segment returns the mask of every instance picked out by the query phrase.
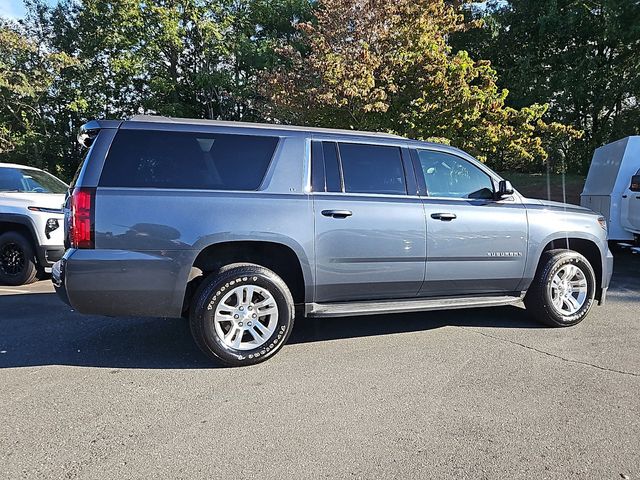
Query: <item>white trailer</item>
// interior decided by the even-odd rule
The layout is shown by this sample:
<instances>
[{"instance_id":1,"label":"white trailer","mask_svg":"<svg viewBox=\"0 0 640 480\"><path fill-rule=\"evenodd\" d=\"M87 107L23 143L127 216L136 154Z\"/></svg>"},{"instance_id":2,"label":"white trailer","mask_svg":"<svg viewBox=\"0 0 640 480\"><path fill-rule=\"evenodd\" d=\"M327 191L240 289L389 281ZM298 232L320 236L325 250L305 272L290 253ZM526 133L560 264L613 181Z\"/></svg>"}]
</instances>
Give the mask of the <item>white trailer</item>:
<instances>
[{"instance_id":1,"label":"white trailer","mask_svg":"<svg viewBox=\"0 0 640 480\"><path fill-rule=\"evenodd\" d=\"M600 213L607 219L608 226L609 240L616 241L632 241L640 239L640 136L630 136L598 148L594 153L592 161L581 197L581 205Z\"/></svg>"}]
</instances>

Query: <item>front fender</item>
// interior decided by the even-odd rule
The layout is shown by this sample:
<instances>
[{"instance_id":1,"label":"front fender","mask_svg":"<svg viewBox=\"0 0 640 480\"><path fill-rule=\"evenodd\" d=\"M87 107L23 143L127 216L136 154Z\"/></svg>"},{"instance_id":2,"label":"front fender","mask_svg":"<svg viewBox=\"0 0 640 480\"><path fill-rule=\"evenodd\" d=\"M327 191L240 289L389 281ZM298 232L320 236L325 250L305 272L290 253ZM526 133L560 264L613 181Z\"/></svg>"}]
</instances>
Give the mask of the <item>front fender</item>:
<instances>
[{"instance_id":1,"label":"front fender","mask_svg":"<svg viewBox=\"0 0 640 480\"><path fill-rule=\"evenodd\" d=\"M541 255L550 243L554 242L554 248L570 248L570 240L577 240L590 242L597 247L600 259L600 264L595 266L602 270L602 286L609 283L606 275L610 275L610 268L607 258L608 252L607 235L598 222L598 216L591 213L572 209L565 211L559 209L538 207L527 209L529 225L529 236L528 253L523 280L519 290L526 290L535 276Z\"/></svg>"}]
</instances>

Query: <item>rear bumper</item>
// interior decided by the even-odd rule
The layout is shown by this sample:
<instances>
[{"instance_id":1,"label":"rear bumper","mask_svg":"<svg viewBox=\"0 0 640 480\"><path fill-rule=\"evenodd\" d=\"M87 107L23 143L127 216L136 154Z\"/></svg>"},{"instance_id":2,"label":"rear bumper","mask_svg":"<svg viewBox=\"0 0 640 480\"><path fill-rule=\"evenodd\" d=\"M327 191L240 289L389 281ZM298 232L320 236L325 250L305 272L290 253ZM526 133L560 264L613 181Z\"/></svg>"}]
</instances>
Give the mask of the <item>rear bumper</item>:
<instances>
[{"instance_id":1,"label":"rear bumper","mask_svg":"<svg viewBox=\"0 0 640 480\"><path fill-rule=\"evenodd\" d=\"M190 251L137 252L120 250L112 250L68 249L61 260L56 262L52 270L52 279L55 290L63 301L80 313L113 316L136 316L177 317L181 316L187 279L193 260L191 256L195 254Z\"/></svg>"},{"instance_id":2,"label":"rear bumper","mask_svg":"<svg viewBox=\"0 0 640 480\"><path fill-rule=\"evenodd\" d=\"M67 293L65 284L64 279L64 257L53 264L52 271L52 282L55 290L59 298L65 303L71 307Z\"/></svg>"}]
</instances>

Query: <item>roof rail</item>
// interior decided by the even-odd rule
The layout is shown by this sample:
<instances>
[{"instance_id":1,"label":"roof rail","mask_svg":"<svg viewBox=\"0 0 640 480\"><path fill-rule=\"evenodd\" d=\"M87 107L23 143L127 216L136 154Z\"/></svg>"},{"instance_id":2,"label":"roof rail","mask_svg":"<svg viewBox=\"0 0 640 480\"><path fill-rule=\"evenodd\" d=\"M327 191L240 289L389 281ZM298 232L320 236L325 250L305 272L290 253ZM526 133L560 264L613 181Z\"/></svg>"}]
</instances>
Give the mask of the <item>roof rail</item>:
<instances>
[{"instance_id":1,"label":"roof rail","mask_svg":"<svg viewBox=\"0 0 640 480\"><path fill-rule=\"evenodd\" d=\"M398 135L381 132L372 132L341 129L322 128L268 123L258 123L230 121L202 119L180 118L170 117L158 115L134 115L127 120L135 122L183 124L221 126L259 128L286 131L295 131L325 134L337 134L348 135L371 136L406 140L406 138Z\"/></svg>"}]
</instances>

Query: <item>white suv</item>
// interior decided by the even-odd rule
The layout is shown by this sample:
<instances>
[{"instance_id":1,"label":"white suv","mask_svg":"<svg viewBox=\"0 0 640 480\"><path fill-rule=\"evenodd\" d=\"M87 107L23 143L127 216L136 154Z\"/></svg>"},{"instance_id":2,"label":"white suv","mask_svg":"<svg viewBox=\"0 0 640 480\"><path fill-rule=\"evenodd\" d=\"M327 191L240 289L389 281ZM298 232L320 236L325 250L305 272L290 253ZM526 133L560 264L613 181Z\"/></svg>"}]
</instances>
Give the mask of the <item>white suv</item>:
<instances>
[{"instance_id":1,"label":"white suv","mask_svg":"<svg viewBox=\"0 0 640 480\"><path fill-rule=\"evenodd\" d=\"M50 174L36 168L20 165L0 163L0 284L11 285L20 285L33 282L39 272L50 272L51 265L64 255L63 217L62 207L68 186L62 181Z\"/></svg>"}]
</instances>

